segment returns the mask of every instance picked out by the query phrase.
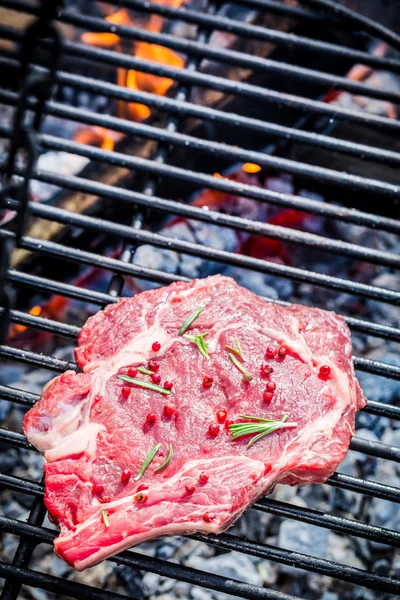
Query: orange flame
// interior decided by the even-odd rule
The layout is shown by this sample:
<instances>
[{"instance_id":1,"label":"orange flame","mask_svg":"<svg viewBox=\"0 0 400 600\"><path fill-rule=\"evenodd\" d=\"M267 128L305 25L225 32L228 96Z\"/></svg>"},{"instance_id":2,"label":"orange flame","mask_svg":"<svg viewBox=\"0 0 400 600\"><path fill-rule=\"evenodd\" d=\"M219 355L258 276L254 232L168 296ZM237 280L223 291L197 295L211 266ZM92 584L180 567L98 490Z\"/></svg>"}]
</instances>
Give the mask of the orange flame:
<instances>
[{"instance_id":1,"label":"orange flame","mask_svg":"<svg viewBox=\"0 0 400 600\"><path fill-rule=\"evenodd\" d=\"M118 35L109 32L99 33L87 32L82 34L81 39L84 43L91 45L105 47L113 47L117 45L120 39ZM129 24L130 21L128 13L126 9L122 9L104 19L107 21L116 24Z\"/></svg>"},{"instance_id":2,"label":"orange flame","mask_svg":"<svg viewBox=\"0 0 400 600\"><path fill-rule=\"evenodd\" d=\"M134 90L138 90L160 95L165 95L173 83L172 79L118 67L117 74L118 85ZM179 68L183 68L183 59L170 49L157 45L144 42L135 42L133 46L133 54L138 58ZM118 101L118 112L119 116L133 120L140 121L150 117L151 109L143 104ZM113 33L96 33L88 32L83 34L81 38L84 43L105 47L115 47L119 45L120 37ZM133 24L127 9L121 9L113 14L105 17L108 22L119 24ZM158 15L152 15L145 28L152 32L160 32L163 24L163 18ZM176 7L181 6L182 0L164 0L160 3Z\"/></svg>"},{"instance_id":3,"label":"orange flame","mask_svg":"<svg viewBox=\"0 0 400 600\"><path fill-rule=\"evenodd\" d=\"M113 151L115 144L114 138L120 137L120 134L114 134L109 130L105 128L95 126L90 128L83 128L78 130L75 136L75 141L82 144L86 144L101 148L106 150Z\"/></svg>"},{"instance_id":4,"label":"orange flame","mask_svg":"<svg viewBox=\"0 0 400 600\"><path fill-rule=\"evenodd\" d=\"M10 326L10 331L9 335L10 339L14 339L17 335L22 333L26 331L27 327L23 325L18 324L14 324ZM40 306L37 305L30 309L29 314L33 315L34 316L38 316L41 314L42 310Z\"/></svg>"}]
</instances>

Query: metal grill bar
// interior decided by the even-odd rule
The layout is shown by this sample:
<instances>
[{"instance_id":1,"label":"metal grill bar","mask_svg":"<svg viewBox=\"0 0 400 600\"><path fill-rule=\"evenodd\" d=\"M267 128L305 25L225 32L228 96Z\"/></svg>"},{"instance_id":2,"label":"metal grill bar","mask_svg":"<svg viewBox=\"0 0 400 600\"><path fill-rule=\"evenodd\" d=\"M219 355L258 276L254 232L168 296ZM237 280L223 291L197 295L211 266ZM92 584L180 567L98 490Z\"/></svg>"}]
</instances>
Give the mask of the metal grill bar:
<instances>
[{"instance_id":1,"label":"metal grill bar","mask_svg":"<svg viewBox=\"0 0 400 600\"><path fill-rule=\"evenodd\" d=\"M325 10L329 14L333 13L337 17L342 18L346 21L351 23L355 26L361 28L374 36L386 41L395 48L400 49L400 38L396 33L386 27L375 21L373 21L367 17L329 0L302 0L302 3L312 7Z\"/></svg>"},{"instance_id":2,"label":"metal grill bar","mask_svg":"<svg viewBox=\"0 0 400 600\"><path fill-rule=\"evenodd\" d=\"M205 211L199 208L186 206L182 212L183 205L176 201L174 210L168 211L174 214L184 214L190 218L196 218L202 221L224 226L240 231L248 232L268 238L309 247L375 264L396 268L400 268L400 256L394 253L372 249L355 244L327 238L316 234L306 233L289 228L228 215L214 211ZM43 204L30 204L29 211L33 214L49 220L67 220L71 214L71 222L74 223L74 214L68 211ZM109 234L113 233L109 227ZM82 217L79 217L83 226ZM148 202L151 207L150 197ZM163 203L168 206L169 202ZM14 205L10 202L10 207Z\"/></svg>"},{"instance_id":3,"label":"metal grill bar","mask_svg":"<svg viewBox=\"0 0 400 600\"><path fill-rule=\"evenodd\" d=\"M189 135L169 131L149 125L134 122L106 115L99 115L91 111L63 106L62 104L49 102L47 106L48 113L86 124L90 124L108 128L128 134L186 147L234 160L246 161L251 160L265 166L283 168L289 170L295 163L296 169L308 167L305 163L300 163L293 161L284 161L280 158L263 153L246 150L207 140L202 140ZM338 142L333 138L311 134L304 134L308 139L320 146L334 150L343 150L348 153L358 156L363 155L367 158L372 158L384 163L396 165L400 164L400 154L382 149L346 142ZM9 104L15 104L17 95L3 89L0 93L0 101ZM383 225L387 224L392 230L400 231L400 224L393 219L382 218ZM360 212L357 219L369 223L374 222L375 227L376 217ZM337 172L330 170L325 170L325 177L333 177L336 183ZM280 130L280 134L287 136L285 132L291 128L275 127ZM377 180L366 180L367 186L376 185ZM337 217L346 220L345 215L336 210ZM352 185L357 177L342 183ZM291 131L301 135L301 130L290 129ZM398 187L395 191L391 185L391 193L398 193ZM332 208L327 212L335 214ZM52 140L48 140L51 145Z\"/></svg>"},{"instance_id":4,"label":"metal grill bar","mask_svg":"<svg viewBox=\"0 0 400 600\"><path fill-rule=\"evenodd\" d=\"M155 196L150 201L147 195L133 190L128 190L110 185L73 176L66 177L41 170L33 175L36 180L64 187L68 189L96 194L102 197L128 202L156 210L169 211L173 214L205 221L204 212L195 207ZM254 199L276 205L297 210L302 210L317 215L396 233L399 233L400 225L398 220L367 213L360 211L288 194L274 192L269 190L262 190L267 194L259 194L259 188L252 186L246 186L249 188L239 195L245 195ZM223 225L231 222L232 216L210 211L217 221ZM219 179L213 179L213 189L221 191L218 183ZM228 217L228 221L224 220Z\"/></svg>"},{"instance_id":5,"label":"metal grill bar","mask_svg":"<svg viewBox=\"0 0 400 600\"><path fill-rule=\"evenodd\" d=\"M52 280L14 270L9 270L8 275L9 280L17 285L27 287L30 289L36 289L46 294L50 292L81 301L86 301L103 306L118 301L114 296L78 287L70 284L66 284ZM394 341L400 341L400 329L394 327L368 321L345 315L341 315L352 330ZM291 304L286 302L263 296L264 300L286 306ZM20 323L24 324L23 319L22 314Z\"/></svg>"},{"instance_id":6,"label":"metal grill bar","mask_svg":"<svg viewBox=\"0 0 400 600\"><path fill-rule=\"evenodd\" d=\"M150 125L94 112L89 110L72 107L55 102L48 102L46 109L47 114L87 124L104 127L127 134L184 146L223 157L240 160L245 152L245 159L253 158L259 162L263 160L269 161L269 156L264 153L246 150L207 140L203 140L184 134L172 132ZM198 116L209 119L213 116L220 122L226 122L233 125L235 119L240 119L241 126L252 130L256 127L259 132L276 135L286 140L290 139L306 143L315 146L359 157L360 156L387 165L398 166L400 162L400 153L384 149L305 131L291 127L287 127L268 122L223 112L215 109L208 109L212 111L207 116L203 116L202 111L190 111ZM17 94L6 90L0 90L0 102L14 106L17 100ZM0 63L6 63L9 67L11 60L3 61L0 56ZM32 100L29 105L33 107L36 103ZM270 166L268 161L265 166Z\"/></svg>"},{"instance_id":7,"label":"metal grill bar","mask_svg":"<svg viewBox=\"0 0 400 600\"><path fill-rule=\"evenodd\" d=\"M64 22L95 31L112 31L116 34L127 38L156 44L176 50L183 53L246 68L254 69L271 73L282 74L305 81L322 84L330 88L340 89L352 93L385 100L400 103L400 94L389 90L382 90L378 88L327 73L255 56L251 56L237 51L218 48L192 40L152 32L129 25L107 24L104 20L76 13L72 14L62 12L60 20ZM149 61L143 61L132 56L125 55L109 50L90 47L84 44L66 41L63 45L64 54L95 60L103 60L111 64L132 69L143 70L148 66ZM178 80L186 70L156 65L160 74ZM29 12L30 5L18 0L13 7L17 10L21 10L21 4L25 5L22 11ZM196 78L201 74L195 72Z\"/></svg>"},{"instance_id":8,"label":"metal grill bar","mask_svg":"<svg viewBox=\"0 0 400 600\"><path fill-rule=\"evenodd\" d=\"M135 568L141 569L184 581L210 589L240 596L249 600L302 600L295 597L231 579L207 573L173 563L163 561L154 557L149 557L130 551L121 552L117 557L111 557L109 560ZM0 523L4 530L15 535L25 534L35 538L40 542L52 544L57 532L44 528L40 528L0 516ZM42 582L39 577L37 582ZM117 594L116 599L121 598ZM113 600L113 596L109 599Z\"/></svg>"},{"instance_id":9,"label":"metal grill bar","mask_svg":"<svg viewBox=\"0 0 400 600\"><path fill-rule=\"evenodd\" d=\"M136 10L150 14L157 14L161 16L201 26L205 28L227 32L239 36L273 42L279 46L288 46L325 54L338 58L345 58L355 63L359 62L376 68L399 72L400 66L400 61L395 59L378 57L362 51L344 47L339 45L309 38L290 33L282 32L272 29L243 22L220 15L211 15L194 10L184 6L178 9L162 4L148 4L142 0L124 0L124 6ZM8 0L7 4L14 5L16 0ZM23 4L26 9L27 3L21 3L21 9ZM1 0L2 5L6 0ZM265 9L265 2L262 7Z\"/></svg>"},{"instance_id":10,"label":"metal grill bar","mask_svg":"<svg viewBox=\"0 0 400 600\"><path fill-rule=\"evenodd\" d=\"M324 115L330 118L347 120L357 123L362 123L372 127L395 131L400 130L400 123L395 120L378 116L368 113L346 109L294 95L274 91L241 82L240 85L233 81L223 79L207 74L202 81L193 81L191 74L178 70L175 79L193 85L197 84L217 90L241 96L252 97L283 106ZM142 99L146 104L146 96L149 103L167 106L171 110L181 110L181 107L168 104L168 98L126 89L112 84L108 84L102 81L81 76L59 73L58 82L92 91L97 88L100 93L115 94L124 99ZM142 61L144 63L141 68L135 69L144 72L163 76L172 77L171 73L158 73L153 63ZM0 38L18 41L18 37L6 27L0 25ZM198 78L204 74L196 72ZM7 64L8 60L3 58L3 63ZM38 71L46 70L37 66Z\"/></svg>"},{"instance_id":11,"label":"metal grill bar","mask_svg":"<svg viewBox=\"0 0 400 600\"><path fill-rule=\"evenodd\" d=\"M373 574L354 568L345 566L328 560L311 557L295 552L289 551L265 544L251 542L230 534L219 534L218 536L211 534L207 536L197 534L190 537L216 547L236 551L271 560L313 572L318 572L330 576L334 576L344 581L354 582L376 590L395 593L400 593L400 583L393 579ZM24 535L41 536L41 541L51 543L57 533L50 530L45 531L49 538L52 533L52 540L44 539L43 528L33 532L33 527L17 521L0 517L0 522L6 531L20 534L21 528ZM129 562L132 557L136 557L135 553L129 551L118 554L118 562L124 564L125 556ZM255 597L258 600L265 596L260 595ZM276 594L279 592L266 592ZM173 563L167 563L169 567Z\"/></svg>"},{"instance_id":12,"label":"metal grill bar","mask_svg":"<svg viewBox=\"0 0 400 600\"><path fill-rule=\"evenodd\" d=\"M20 583L22 580L25 584L59 594L66 594L71 597L79 599L84 598L88 600L126 600L126 596L98 589L91 586L74 582L67 579L41 573L22 567L18 567L0 562L0 576L12 581L20 587Z\"/></svg>"},{"instance_id":13,"label":"metal grill bar","mask_svg":"<svg viewBox=\"0 0 400 600\"><path fill-rule=\"evenodd\" d=\"M167 111L180 115L198 117L205 120L218 121L239 127L251 129L256 126L261 132L270 133L286 138L323 146L333 150L351 152L352 144L335 138L307 132L275 124L225 112L209 107L204 107L185 101L177 102L170 98L127 88L81 75L76 75L60 71L56 77L59 84L86 91L93 92L128 102L139 102L163 111ZM395 120L374 115L369 113L344 109L338 106L333 107L325 103L299 98L300 104L295 103L294 97L284 94L282 97L276 98L276 103L282 104L290 108L295 108L324 115L329 118L340 119L386 130L396 132L400 131L400 123ZM0 65L18 68L19 61L6 57L0 55ZM35 71L39 73L46 69L36 66ZM312 103L306 108L303 101ZM367 152L371 152L371 147L367 146ZM272 90L264 90L267 95ZM271 97L264 100L273 101ZM379 161L379 153L375 158ZM332 138L332 145L328 144ZM5 91L5 95L10 93Z\"/></svg>"},{"instance_id":14,"label":"metal grill bar","mask_svg":"<svg viewBox=\"0 0 400 600\"><path fill-rule=\"evenodd\" d=\"M9 280L18 285L24 286L30 289L35 289L44 293L53 293L81 301L86 301L104 306L118 300L109 294L86 289L62 282L51 280L35 275L13 270L9 270L8 275ZM384 328L382 335L394 336L395 340L399 334L400 337L400 330L388 327L386 332L386 326L379 326ZM365 322L364 327L368 327L369 323Z\"/></svg>"},{"instance_id":15,"label":"metal grill bar","mask_svg":"<svg viewBox=\"0 0 400 600\"><path fill-rule=\"evenodd\" d=\"M176 166L153 163L151 160L134 156L127 156L119 152L109 151L49 135L41 135L39 139L40 143L44 148L72 153L108 164L114 164L146 172L150 172L162 176L173 177L191 183L200 187L206 187L242 196L268 199L270 193L266 190L228 180L223 178L218 178L202 173L196 173ZM314 180L348 187L355 191L360 191L372 193L395 199L399 197L399 186L374 179L355 176L347 173L319 167L265 154L249 151L241 160L251 159L256 156L258 162L265 166L273 167L282 171L310 178ZM0 128L0 136L4 130L4 137L9 137L9 131Z\"/></svg>"},{"instance_id":16,"label":"metal grill bar","mask_svg":"<svg viewBox=\"0 0 400 600\"><path fill-rule=\"evenodd\" d=\"M77 225L85 228L152 245L206 258L213 261L282 276L295 280L318 285L385 302L389 302L396 305L400 304L400 292L390 290L313 272L268 261L231 253L226 251L219 250L145 231L134 230L127 226L115 224L92 217L73 214L63 210L53 208L51 219L64 223ZM21 247L60 257L69 261L77 261L97 267L106 268L119 273L132 275L162 283L177 281L188 281L186 277L166 274L160 271L123 263L118 260L71 248L68 248L68 256L65 255L65 247L56 243L39 240L25 236L21 242ZM35 214L44 214L44 205L30 205L30 209Z\"/></svg>"}]
</instances>

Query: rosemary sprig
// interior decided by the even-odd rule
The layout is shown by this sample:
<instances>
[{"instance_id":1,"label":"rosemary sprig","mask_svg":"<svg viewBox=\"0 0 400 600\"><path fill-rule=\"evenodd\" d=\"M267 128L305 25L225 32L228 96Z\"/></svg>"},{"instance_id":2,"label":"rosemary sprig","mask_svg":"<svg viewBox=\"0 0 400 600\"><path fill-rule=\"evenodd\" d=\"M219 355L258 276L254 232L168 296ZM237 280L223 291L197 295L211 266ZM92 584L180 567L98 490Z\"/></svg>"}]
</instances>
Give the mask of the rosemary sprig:
<instances>
[{"instance_id":1,"label":"rosemary sprig","mask_svg":"<svg viewBox=\"0 0 400 600\"><path fill-rule=\"evenodd\" d=\"M105 526L108 527L109 527L110 523L109 522L108 515L106 511L107 510L101 509L101 515Z\"/></svg>"},{"instance_id":2,"label":"rosemary sprig","mask_svg":"<svg viewBox=\"0 0 400 600\"><path fill-rule=\"evenodd\" d=\"M208 344L204 339L208 334L208 332L207 332L203 334L194 335L190 335L186 334L184 337L188 339L194 343L196 343L197 346L202 355L206 357L208 359L210 358L208 354L207 349Z\"/></svg>"},{"instance_id":3,"label":"rosemary sprig","mask_svg":"<svg viewBox=\"0 0 400 600\"><path fill-rule=\"evenodd\" d=\"M226 346L226 349L230 350L230 351L235 353L243 360L245 360L243 355L241 345L239 340L236 336L235 338L236 348L229 345Z\"/></svg>"},{"instance_id":4,"label":"rosemary sprig","mask_svg":"<svg viewBox=\"0 0 400 600\"><path fill-rule=\"evenodd\" d=\"M192 324L199 316L203 311L205 309L200 307L201 308L196 309L185 321L181 327L178 333L179 336L183 335L189 328Z\"/></svg>"},{"instance_id":5,"label":"rosemary sprig","mask_svg":"<svg viewBox=\"0 0 400 600\"><path fill-rule=\"evenodd\" d=\"M256 434L248 443L246 447L250 447L263 437L279 429L297 427L297 423L287 423L288 415L284 414L279 421L252 416L244 415L239 415L240 418L250 420L250 422L240 423L235 423L229 426L233 440L247 435Z\"/></svg>"},{"instance_id":6,"label":"rosemary sprig","mask_svg":"<svg viewBox=\"0 0 400 600\"><path fill-rule=\"evenodd\" d=\"M155 445L146 457L137 475L134 479L134 481L136 481L140 479L144 474L150 464L155 457L159 450L161 446L161 442L160 444Z\"/></svg>"},{"instance_id":7,"label":"rosemary sprig","mask_svg":"<svg viewBox=\"0 0 400 600\"><path fill-rule=\"evenodd\" d=\"M252 381L254 377L251 373L247 371L243 364L238 360L234 354L230 353L229 352L229 357L232 362L238 370L242 372L243 376L243 381L248 382Z\"/></svg>"},{"instance_id":8,"label":"rosemary sprig","mask_svg":"<svg viewBox=\"0 0 400 600\"><path fill-rule=\"evenodd\" d=\"M136 367L136 370L141 373L144 374L148 375L152 375L153 373L154 372L143 367Z\"/></svg>"},{"instance_id":9,"label":"rosemary sprig","mask_svg":"<svg viewBox=\"0 0 400 600\"><path fill-rule=\"evenodd\" d=\"M117 377L122 380L136 385L143 388L155 391L161 393L165 395L169 395L170 391L165 388L155 384L135 378L124 375L118 375Z\"/></svg>"},{"instance_id":10,"label":"rosemary sprig","mask_svg":"<svg viewBox=\"0 0 400 600\"><path fill-rule=\"evenodd\" d=\"M168 455L166 459L163 464L162 464L157 468L154 471L154 473L158 473L162 471L168 466L171 461L173 455L173 451L172 444L169 444L169 448Z\"/></svg>"}]
</instances>

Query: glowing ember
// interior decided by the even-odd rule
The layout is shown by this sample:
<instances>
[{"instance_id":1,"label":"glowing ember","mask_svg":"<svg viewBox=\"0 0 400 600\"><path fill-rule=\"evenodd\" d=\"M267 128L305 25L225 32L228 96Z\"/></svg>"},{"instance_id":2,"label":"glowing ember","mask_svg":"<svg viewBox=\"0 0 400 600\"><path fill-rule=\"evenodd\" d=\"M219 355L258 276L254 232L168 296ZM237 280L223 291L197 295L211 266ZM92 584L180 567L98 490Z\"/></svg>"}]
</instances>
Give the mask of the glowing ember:
<instances>
[{"instance_id":1,"label":"glowing ember","mask_svg":"<svg viewBox=\"0 0 400 600\"><path fill-rule=\"evenodd\" d=\"M242 169L244 172L252 174L257 173L261 171L261 166L258 165L253 163L245 163L242 167Z\"/></svg>"}]
</instances>

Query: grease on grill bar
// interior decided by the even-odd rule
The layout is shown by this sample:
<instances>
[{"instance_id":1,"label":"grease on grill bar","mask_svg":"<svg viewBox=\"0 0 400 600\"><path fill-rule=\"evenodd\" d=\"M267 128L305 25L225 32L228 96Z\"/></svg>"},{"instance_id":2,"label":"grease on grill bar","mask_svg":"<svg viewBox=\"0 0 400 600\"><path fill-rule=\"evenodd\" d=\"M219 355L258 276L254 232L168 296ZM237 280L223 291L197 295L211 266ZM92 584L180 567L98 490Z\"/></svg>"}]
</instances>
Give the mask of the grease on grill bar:
<instances>
[{"instance_id":1,"label":"grease on grill bar","mask_svg":"<svg viewBox=\"0 0 400 600\"><path fill-rule=\"evenodd\" d=\"M38 163L31 186L30 220L8 275L8 284L16 294L7 343L0 347L0 418L2 531L8 534L1 552L0 577L5 579L3 599L32 598L27 586L38 589L39 598L72 597L116 600L121 597L204 600L218 600L224 593L243 598L287 600L301 598L384 600L400 593L398 558L400 524L399 431L400 406L399 228L399 125L397 109L400 99L399 37L377 23L348 12L345 7L335 13L330 0L287 1L243 0L234 3L190 2L147 3L140 0L98 4L69 0L57 17L64 36L64 62L57 74L57 95L47 104ZM341 312L352 329L356 369L369 402L358 418L356 438L338 472L322 486L277 489L272 496L257 502L226 535L162 539L145 545L145 553L130 550L78 576L52 554L54 530L44 518L41 458L20 433L21 419L52 375L76 366L72 354L75 338L86 317L124 294L217 272L226 273L272 302L315 305ZM8 84L0 92L0 158L4 159L12 112L18 98L18 47L25 21L40 13L38 5L21 0L0 0L0 62ZM1 215L3 235L12 237L15 201L8 199ZM37 74L47 69L40 51L33 57ZM356 2L364 11L376 11L377 2Z\"/></svg>"}]
</instances>

